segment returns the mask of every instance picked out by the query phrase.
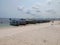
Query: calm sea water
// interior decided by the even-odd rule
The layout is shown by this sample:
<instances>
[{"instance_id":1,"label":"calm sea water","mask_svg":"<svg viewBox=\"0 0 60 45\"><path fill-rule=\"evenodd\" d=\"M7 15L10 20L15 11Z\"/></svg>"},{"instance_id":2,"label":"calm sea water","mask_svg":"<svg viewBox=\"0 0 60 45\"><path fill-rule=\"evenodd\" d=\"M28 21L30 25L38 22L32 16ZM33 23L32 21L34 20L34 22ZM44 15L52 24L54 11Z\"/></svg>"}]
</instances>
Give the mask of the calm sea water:
<instances>
[{"instance_id":1,"label":"calm sea water","mask_svg":"<svg viewBox=\"0 0 60 45\"><path fill-rule=\"evenodd\" d=\"M0 28L10 27L12 25L6 24L0 24Z\"/></svg>"},{"instance_id":2,"label":"calm sea water","mask_svg":"<svg viewBox=\"0 0 60 45\"><path fill-rule=\"evenodd\" d=\"M0 28L9 27L10 27L9 22L9 18L0 18Z\"/></svg>"}]
</instances>

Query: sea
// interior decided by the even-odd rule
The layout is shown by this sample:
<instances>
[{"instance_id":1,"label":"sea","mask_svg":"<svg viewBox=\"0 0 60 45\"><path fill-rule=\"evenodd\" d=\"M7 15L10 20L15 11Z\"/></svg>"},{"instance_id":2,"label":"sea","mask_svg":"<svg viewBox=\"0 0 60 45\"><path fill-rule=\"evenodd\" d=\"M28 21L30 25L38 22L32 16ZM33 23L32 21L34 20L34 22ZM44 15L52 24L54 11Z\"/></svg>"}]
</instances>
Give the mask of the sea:
<instances>
[{"instance_id":1,"label":"sea","mask_svg":"<svg viewBox=\"0 0 60 45\"><path fill-rule=\"evenodd\" d=\"M8 27L12 26L10 24L10 22L9 18L0 18L0 28Z\"/></svg>"}]
</instances>

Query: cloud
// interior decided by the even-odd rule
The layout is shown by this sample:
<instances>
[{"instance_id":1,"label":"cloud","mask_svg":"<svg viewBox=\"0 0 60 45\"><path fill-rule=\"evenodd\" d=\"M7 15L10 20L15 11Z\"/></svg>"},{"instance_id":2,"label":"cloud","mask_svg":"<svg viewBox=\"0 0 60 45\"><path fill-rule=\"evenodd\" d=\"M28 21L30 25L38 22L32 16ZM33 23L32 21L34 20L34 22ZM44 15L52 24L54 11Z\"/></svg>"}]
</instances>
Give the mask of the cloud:
<instances>
[{"instance_id":1,"label":"cloud","mask_svg":"<svg viewBox=\"0 0 60 45\"><path fill-rule=\"evenodd\" d=\"M37 11L35 12L39 11L43 13L40 13L40 16L51 17L52 15L52 17L56 16L59 17L59 16L60 13L57 12L60 12L60 8L60 4L57 3L60 1L54 0L47 0L47 2L43 3L37 3L33 5L33 9L35 9ZM38 14L39 13L37 13L37 14ZM57 15L58 15L58 16L57 16Z\"/></svg>"},{"instance_id":2,"label":"cloud","mask_svg":"<svg viewBox=\"0 0 60 45\"><path fill-rule=\"evenodd\" d=\"M39 16L46 17L52 17L50 16L54 17L55 16L59 17L60 13L60 6L59 2L60 0L47 0L47 1L43 3L37 2L32 5L31 8L26 7L28 8L26 8L21 6L21 7L18 9L23 10L24 13L30 15L38 16L39 18ZM57 15L58 15L59 16L57 16Z\"/></svg>"},{"instance_id":3,"label":"cloud","mask_svg":"<svg viewBox=\"0 0 60 45\"><path fill-rule=\"evenodd\" d=\"M20 11L23 11L24 10L24 6L19 6L16 8Z\"/></svg>"}]
</instances>

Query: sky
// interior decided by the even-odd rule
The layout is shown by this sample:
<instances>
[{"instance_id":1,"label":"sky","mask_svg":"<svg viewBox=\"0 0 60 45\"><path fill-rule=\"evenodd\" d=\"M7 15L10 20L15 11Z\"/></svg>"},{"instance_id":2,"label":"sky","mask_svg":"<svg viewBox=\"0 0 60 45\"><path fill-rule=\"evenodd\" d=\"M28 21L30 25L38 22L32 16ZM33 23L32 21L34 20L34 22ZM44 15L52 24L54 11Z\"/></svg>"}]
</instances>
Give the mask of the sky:
<instances>
[{"instance_id":1,"label":"sky","mask_svg":"<svg viewBox=\"0 0 60 45\"><path fill-rule=\"evenodd\" d=\"M60 0L0 0L0 18L60 18Z\"/></svg>"}]
</instances>

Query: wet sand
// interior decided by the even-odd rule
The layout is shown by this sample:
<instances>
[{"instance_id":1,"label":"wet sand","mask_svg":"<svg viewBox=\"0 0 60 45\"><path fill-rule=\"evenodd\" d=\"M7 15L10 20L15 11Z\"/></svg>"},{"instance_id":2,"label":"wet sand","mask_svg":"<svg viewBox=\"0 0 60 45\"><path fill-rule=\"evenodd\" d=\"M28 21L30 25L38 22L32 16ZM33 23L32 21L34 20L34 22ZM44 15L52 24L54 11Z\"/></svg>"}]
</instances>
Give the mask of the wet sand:
<instances>
[{"instance_id":1,"label":"wet sand","mask_svg":"<svg viewBox=\"0 0 60 45\"><path fill-rule=\"evenodd\" d=\"M13 27L5 28L1 28L0 31L0 45L60 45L60 21L55 21L53 24L52 22L48 23L37 24L33 24L24 26ZM51 25L52 24L54 25Z\"/></svg>"}]
</instances>

